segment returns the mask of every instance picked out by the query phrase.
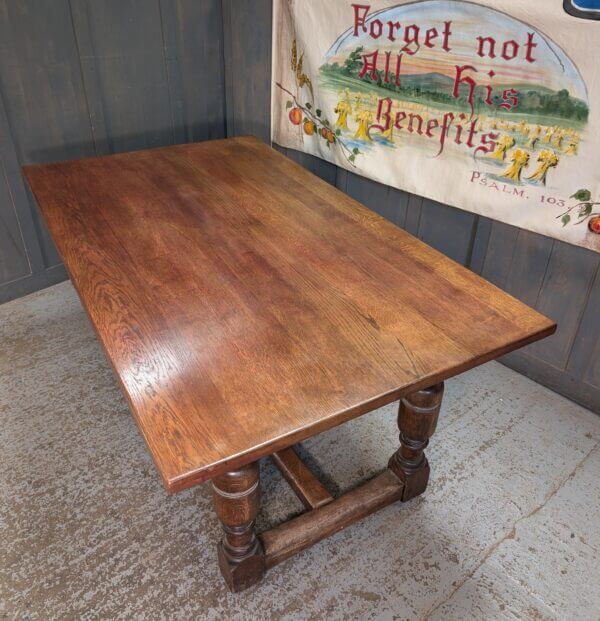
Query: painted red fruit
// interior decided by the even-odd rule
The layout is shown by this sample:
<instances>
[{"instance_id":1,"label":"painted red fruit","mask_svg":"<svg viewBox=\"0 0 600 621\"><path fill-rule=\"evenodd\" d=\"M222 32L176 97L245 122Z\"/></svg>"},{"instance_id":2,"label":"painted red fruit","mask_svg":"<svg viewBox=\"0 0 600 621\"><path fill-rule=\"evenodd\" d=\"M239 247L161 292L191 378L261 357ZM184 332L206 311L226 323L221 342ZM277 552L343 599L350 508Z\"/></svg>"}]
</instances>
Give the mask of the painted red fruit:
<instances>
[{"instance_id":1,"label":"painted red fruit","mask_svg":"<svg viewBox=\"0 0 600 621\"><path fill-rule=\"evenodd\" d=\"M591 218L590 219L588 223L588 227L591 232L598 234L600 234L600 216L595 216Z\"/></svg>"},{"instance_id":2,"label":"painted red fruit","mask_svg":"<svg viewBox=\"0 0 600 621\"><path fill-rule=\"evenodd\" d=\"M298 125L301 123L302 119L302 112L299 107L295 107L290 110L289 115L290 120L294 125Z\"/></svg>"}]
</instances>

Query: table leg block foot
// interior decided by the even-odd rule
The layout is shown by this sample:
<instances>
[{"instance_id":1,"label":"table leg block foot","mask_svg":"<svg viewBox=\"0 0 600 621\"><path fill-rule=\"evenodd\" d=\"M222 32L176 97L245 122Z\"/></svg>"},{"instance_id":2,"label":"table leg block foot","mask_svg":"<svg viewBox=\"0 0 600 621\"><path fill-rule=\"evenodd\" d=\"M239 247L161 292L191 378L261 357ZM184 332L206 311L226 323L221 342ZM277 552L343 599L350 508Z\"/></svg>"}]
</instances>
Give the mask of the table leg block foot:
<instances>
[{"instance_id":1,"label":"table leg block foot","mask_svg":"<svg viewBox=\"0 0 600 621\"><path fill-rule=\"evenodd\" d=\"M235 592L240 592L260 582L264 576L266 570L265 565L265 559L261 548L258 546L255 554L247 557L240 561L231 559L224 548L223 544L219 543L217 547L218 560L221 573L230 591Z\"/></svg>"},{"instance_id":2,"label":"table leg block foot","mask_svg":"<svg viewBox=\"0 0 600 621\"><path fill-rule=\"evenodd\" d=\"M419 470L412 474L406 474L395 462L394 456L389 461L388 466L404 484L403 492L400 501L405 502L423 493L426 489L429 481L430 469L427 459Z\"/></svg>"}]
</instances>

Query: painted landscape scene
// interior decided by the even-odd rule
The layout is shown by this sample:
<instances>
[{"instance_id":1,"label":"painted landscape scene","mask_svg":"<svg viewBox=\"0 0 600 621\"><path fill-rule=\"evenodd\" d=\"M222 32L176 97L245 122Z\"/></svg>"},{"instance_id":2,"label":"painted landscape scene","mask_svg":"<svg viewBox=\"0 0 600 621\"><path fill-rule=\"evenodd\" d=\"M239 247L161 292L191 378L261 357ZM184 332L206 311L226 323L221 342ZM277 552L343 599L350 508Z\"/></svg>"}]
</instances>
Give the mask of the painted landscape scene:
<instances>
[{"instance_id":1,"label":"painted landscape scene","mask_svg":"<svg viewBox=\"0 0 600 621\"><path fill-rule=\"evenodd\" d=\"M333 105L332 118L333 129L350 150L365 153L375 147L397 148L404 143L438 156L447 144L452 156L475 158L491 175L509 183L546 185L562 160L576 156L585 132L589 112L586 88L576 67L558 46L528 25L497 11L463 2L447 3L429 2L401 5L367 16L360 28L344 32L331 47L319 72L319 85ZM410 24L416 22L441 34L445 27L448 35L446 49L414 37L420 31L415 25L410 46L405 39L396 43L387 40L374 41L369 23L375 19L382 23ZM497 41L488 33L503 32L508 41ZM469 67L462 72L467 79L457 81L458 66ZM475 87L469 87L469 78L477 80ZM438 143L430 140L437 129ZM530 41L526 54L523 41ZM444 135L440 149L439 133Z\"/></svg>"}]
</instances>

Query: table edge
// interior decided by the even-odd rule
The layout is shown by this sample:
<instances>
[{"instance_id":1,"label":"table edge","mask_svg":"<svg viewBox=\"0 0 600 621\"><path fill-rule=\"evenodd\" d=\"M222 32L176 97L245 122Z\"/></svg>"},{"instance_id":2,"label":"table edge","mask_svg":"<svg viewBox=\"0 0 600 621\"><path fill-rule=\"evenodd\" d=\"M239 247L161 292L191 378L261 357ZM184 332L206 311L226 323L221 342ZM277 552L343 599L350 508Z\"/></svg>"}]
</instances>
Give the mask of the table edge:
<instances>
[{"instance_id":1,"label":"table edge","mask_svg":"<svg viewBox=\"0 0 600 621\"><path fill-rule=\"evenodd\" d=\"M491 351L474 360L451 367L445 371L425 377L414 383L397 388L349 408L335 413L310 425L281 436L233 456L170 478L161 476L165 488L169 495L182 491L210 480L230 470L234 470L298 443L379 408L394 402L411 393L452 378L465 372L555 333L557 326L551 319L548 326L511 344Z\"/></svg>"}]
</instances>

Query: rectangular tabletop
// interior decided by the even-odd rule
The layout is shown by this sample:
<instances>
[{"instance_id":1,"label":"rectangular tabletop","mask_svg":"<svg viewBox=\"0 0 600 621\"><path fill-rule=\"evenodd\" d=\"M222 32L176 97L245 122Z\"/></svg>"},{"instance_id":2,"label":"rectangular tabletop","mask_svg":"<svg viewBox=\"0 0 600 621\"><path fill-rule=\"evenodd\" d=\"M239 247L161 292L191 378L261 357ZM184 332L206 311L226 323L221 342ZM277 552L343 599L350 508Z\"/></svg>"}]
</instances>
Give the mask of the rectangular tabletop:
<instances>
[{"instance_id":1,"label":"rectangular tabletop","mask_svg":"<svg viewBox=\"0 0 600 621\"><path fill-rule=\"evenodd\" d=\"M244 137L24 168L53 238L117 376L167 489L172 493L237 467L552 333L556 324L379 216L256 139Z\"/></svg>"}]
</instances>

